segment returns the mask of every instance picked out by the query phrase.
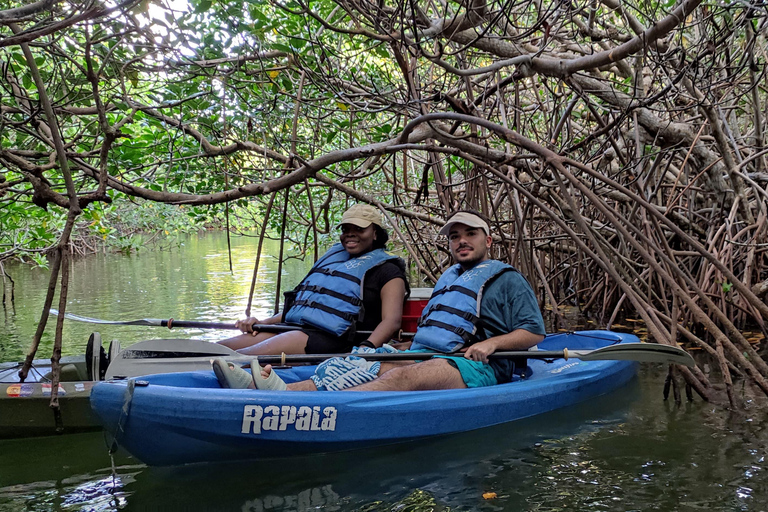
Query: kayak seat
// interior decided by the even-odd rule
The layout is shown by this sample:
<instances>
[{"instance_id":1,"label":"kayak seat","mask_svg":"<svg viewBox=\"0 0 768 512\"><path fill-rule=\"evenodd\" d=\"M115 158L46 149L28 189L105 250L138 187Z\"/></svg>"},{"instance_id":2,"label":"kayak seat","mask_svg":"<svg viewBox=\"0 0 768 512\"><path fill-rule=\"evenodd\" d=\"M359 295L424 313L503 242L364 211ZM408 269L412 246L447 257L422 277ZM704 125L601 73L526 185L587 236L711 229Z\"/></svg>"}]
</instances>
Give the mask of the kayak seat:
<instances>
[{"instance_id":1,"label":"kayak seat","mask_svg":"<svg viewBox=\"0 0 768 512\"><path fill-rule=\"evenodd\" d=\"M75 382L88 380L86 365L83 363L66 363L61 366L59 382ZM52 372L49 371L39 379L42 382L52 382Z\"/></svg>"},{"instance_id":2,"label":"kayak seat","mask_svg":"<svg viewBox=\"0 0 768 512\"><path fill-rule=\"evenodd\" d=\"M85 357L87 368L87 374L88 380L95 381L103 380L105 375L108 364L107 356L102 344L100 333L94 331L90 336L87 344Z\"/></svg>"},{"instance_id":3,"label":"kayak seat","mask_svg":"<svg viewBox=\"0 0 768 512\"><path fill-rule=\"evenodd\" d=\"M105 366L105 370L107 368L108 364L115 360L121 349L120 340L111 340L108 351L108 356L107 365Z\"/></svg>"},{"instance_id":4,"label":"kayak seat","mask_svg":"<svg viewBox=\"0 0 768 512\"><path fill-rule=\"evenodd\" d=\"M61 367L60 378L60 382L71 382L82 381L87 380L87 370L85 369L85 365L79 365L72 363L66 364Z\"/></svg>"}]
</instances>

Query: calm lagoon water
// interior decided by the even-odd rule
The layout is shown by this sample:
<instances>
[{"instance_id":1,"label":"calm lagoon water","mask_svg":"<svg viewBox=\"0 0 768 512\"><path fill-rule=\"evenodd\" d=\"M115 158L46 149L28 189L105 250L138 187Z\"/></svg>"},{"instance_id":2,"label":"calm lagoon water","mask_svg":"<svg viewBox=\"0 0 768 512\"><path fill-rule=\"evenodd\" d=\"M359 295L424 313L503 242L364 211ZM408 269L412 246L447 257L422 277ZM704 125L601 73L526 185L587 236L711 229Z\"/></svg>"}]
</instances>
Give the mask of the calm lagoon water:
<instances>
[{"instance_id":1,"label":"calm lagoon water","mask_svg":"<svg viewBox=\"0 0 768 512\"><path fill-rule=\"evenodd\" d=\"M101 433L0 442L0 512L30 510L48 511L113 510L360 511L521 510L539 511L574 510L672 510L768 511L768 480L765 473L768 437L765 399L748 401L746 410L734 414L699 401L679 405L661 400L665 367L645 365L631 385L598 400L517 423L416 444L306 458L150 469L121 451L111 460ZM234 273L229 272L225 236L215 232L186 239L183 245L170 251L145 251L137 256L101 255L75 261L68 308L71 313L112 320L155 318L230 320L243 316L257 243L251 238L233 238ZM9 270L16 281L16 304L0 312L0 360L17 360L25 354L42 307L48 271L12 265ZM265 254L253 311L257 316L271 313L274 296L276 264ZM98 326L104 340L119 339L124 346L143 339L169 337L163 328ZM94 325L66 322L64 353L80 354ZM284 270L284 288L294 285L306 272L307 264L293 260ZM232 333L220 331L174 330L173 337L216 340ZM45 337L40 357L49 354L53 335ZM265 250L277 255L277 246Z\"/></svg>"}]
</instances>

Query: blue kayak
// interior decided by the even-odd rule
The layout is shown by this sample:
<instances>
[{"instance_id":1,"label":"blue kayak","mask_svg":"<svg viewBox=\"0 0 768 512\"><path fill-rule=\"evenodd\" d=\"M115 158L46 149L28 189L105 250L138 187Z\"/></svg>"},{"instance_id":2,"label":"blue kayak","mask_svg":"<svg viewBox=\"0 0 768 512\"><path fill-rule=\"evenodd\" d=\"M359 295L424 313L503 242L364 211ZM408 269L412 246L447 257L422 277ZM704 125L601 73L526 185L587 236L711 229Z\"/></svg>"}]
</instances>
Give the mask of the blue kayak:
<instances>
[{"instance_id":1,"label":"blue kayak","mask_svg":"<svg viewBox=\"0 0 768 512\"><path fill-rule=\"evenodd\" d=\"M153 375L129 380L99 382L92 390L91 405L107 432L116 435L117 442L140 460L151 465L166 465L249 458L272 458L347 450L409 441L479 429L540 414L597 397L625 385L635 374L637 362L625 360L584 361L575 359L536 360L528 359L532 374L524 379L491 387L449 390L397 392L280 392L220 388L212 371ZM639 342L635 335L606 331L584 331L550 335L539 345L539 350L590 350L620 343ZM286 382L305 380L314 372L314 365L278 371Z\"/></svg>"}]
</instances>

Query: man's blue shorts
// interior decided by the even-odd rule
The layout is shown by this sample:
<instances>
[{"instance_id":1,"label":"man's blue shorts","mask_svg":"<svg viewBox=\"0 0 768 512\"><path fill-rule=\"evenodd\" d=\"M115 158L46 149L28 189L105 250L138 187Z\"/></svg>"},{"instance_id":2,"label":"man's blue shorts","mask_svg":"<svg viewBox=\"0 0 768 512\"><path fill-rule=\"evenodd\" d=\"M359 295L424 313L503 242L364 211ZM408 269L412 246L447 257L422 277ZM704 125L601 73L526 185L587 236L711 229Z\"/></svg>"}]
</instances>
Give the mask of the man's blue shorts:
<instances>
[{"instance_id":1,"label":"man's blue shorts","mask_svg":"<svg viewBox=\"0 0 768 512\"><path fill-rule=\"evenodd\" d=\"M462 356L444 356L440 355L434 357L445 359L455 368L460 372L462 380L468 388L480 387L496 385L498 382L494 372L489 364L469 359ZM418 349L407 352L431 352L431 350L423 349Z\"/></svg>"}]
</instances>

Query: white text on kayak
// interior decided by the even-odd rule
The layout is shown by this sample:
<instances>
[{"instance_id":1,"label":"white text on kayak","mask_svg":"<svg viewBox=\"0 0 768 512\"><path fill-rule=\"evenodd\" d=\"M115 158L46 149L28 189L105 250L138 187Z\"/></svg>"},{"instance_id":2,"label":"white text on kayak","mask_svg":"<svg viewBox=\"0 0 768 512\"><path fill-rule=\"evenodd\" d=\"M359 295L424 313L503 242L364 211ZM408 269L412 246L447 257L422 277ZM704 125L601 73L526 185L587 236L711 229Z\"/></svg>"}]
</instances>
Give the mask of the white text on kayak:
<instances>
[{"instance_id":1,"label":"white text on kayak","mask_svg":"<svg viewBox=\"0 0 768 512\"><path fill-rule=\"evenodd\" d=\"M322 408L318 406L305 406L269 405L265 406L255 405L246 405L244 408L241 433L246 434L259 434L263 431L286 431L289 426L298 431L335 431L336 425L337 411L335 407L328 407Z\"/></svg>"}]
</instances>

